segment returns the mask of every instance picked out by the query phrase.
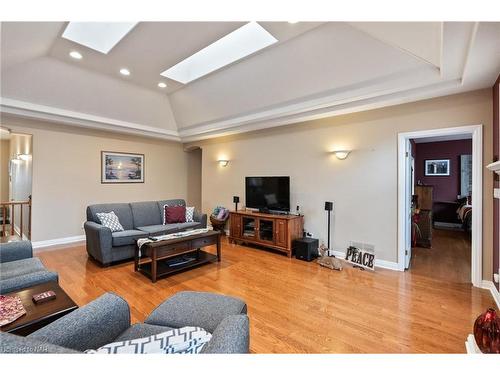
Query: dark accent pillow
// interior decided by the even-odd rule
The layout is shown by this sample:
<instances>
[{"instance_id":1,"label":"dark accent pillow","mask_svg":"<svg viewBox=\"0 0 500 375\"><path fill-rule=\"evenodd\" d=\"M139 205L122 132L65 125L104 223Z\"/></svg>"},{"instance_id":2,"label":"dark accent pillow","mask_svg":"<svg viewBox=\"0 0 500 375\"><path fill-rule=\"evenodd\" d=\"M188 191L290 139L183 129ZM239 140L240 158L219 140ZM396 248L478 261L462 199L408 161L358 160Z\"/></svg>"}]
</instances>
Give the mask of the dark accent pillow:
<instances>
[{"instance_id":1,"label":"dark accent pillow","mask_svg":"<svg viewBox=\"0 0 500 375\"><path fill-rule=\"evenodd\" d=\"M178 223L182 223L186 222L186 208L183 206L165 206L165 213L164 211L165 219L165 223L168 224Z\"/></svg>"}]
</instances>

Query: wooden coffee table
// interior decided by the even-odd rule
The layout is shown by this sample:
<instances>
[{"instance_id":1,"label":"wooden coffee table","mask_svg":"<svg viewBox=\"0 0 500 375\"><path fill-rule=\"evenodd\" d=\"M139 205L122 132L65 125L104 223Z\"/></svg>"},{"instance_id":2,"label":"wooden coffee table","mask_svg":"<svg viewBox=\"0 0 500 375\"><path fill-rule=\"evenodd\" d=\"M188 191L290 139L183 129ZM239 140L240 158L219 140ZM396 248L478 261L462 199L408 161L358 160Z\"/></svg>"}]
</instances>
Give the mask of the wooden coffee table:
<instances>
[{"instance_id":1,"label":"wooden coffee table","mask_svg":"<svg viewBox=\"0 0 500 375\"><path fill-rule=\"evenodd\" d=\"M171 274L196 267L204 264L221 261L221 255L220 232L211 230L205 233L147 243L142 246L141 251L141 257L139 260L139 250L136 246L134 269L142 273L151 278L152 282L156 282L158 278L167 276ZM175 265L169 265L168 262L182 255L192 258L192 260L183 264ZM217 255L211 254L200 249L211 245L216 245L217 251Z\"/></svg>"},{"instance_id":2,"label":"wooden coffee table","mask_svg":"<svg viewBox=\"0 0 500 375\"><path fill-rule=\"evenodd\" d=\"M25 315L7 325L0 327L1 331L10 333L22 336L26 336L54 321L61 317L78 308L76 304L64 291L56 282L49 282L6 294L9 296L19 296L26 311ZM32 299L32 295L44 292L50 290L54 291L56 295L55 299L38 304L35 304Z\"/></svg>"}]
</instances>

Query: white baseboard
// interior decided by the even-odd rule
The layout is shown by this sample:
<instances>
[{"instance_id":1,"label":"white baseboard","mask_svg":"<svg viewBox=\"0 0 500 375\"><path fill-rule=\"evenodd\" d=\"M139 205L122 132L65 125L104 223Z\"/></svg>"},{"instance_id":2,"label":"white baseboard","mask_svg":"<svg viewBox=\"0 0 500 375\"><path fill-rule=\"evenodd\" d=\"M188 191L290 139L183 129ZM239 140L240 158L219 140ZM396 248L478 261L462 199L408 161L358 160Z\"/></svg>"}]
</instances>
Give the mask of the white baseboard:
<instances>
[{"instance_id":1,"label":"white baseboard","mask_svg":"<svg viewBox=\"0 0 500 375\"><path fill-rule=\"evenodd\" d=\"M41 241L38 241L32 242L32 245L33 249L37 250L41 249L48 250L50 247L76 243L85 241L85 235L80 235L76 236L68 237Z\"/></svg>"},{"instance_id":2,"label":"white baseboard","mask_svg":"<svg viewBox=\"0 0 500 375\"><path fill-rule=\"evenodd\" d=\"M490 291L495 302L498 308L500 308L500 294L495 285L492 281L484 280L482 280L481 288L490 290Z\"/></svg>"},{"instance_id":3,"label":"white baseboard","mask_svg":"<svg viewBox=\"0 0 500 375\"><path fill-rule=\"evenodd\" d=\"M381 268L388 269L396 271L401 271L397 262L393 262L379 259L375 259L375 266ZM333 249L333 254L337 257L344 259L345 257L345 253L340 251L334 250Z\"/></svg>"}]
</instances>

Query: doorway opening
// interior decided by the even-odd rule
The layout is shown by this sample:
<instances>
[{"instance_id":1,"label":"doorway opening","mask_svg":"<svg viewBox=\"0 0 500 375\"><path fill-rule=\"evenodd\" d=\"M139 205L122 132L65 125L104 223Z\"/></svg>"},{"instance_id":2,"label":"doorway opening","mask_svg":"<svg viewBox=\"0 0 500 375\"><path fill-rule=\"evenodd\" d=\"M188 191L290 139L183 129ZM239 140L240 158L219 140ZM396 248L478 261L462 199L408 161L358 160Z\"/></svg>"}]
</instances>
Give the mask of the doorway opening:
<instances>
[{"instance_id":1,"label":"doorway opening","mask_svg":"<svg viewBox=\"0 0 500 375\"><path fill-rule=\"evenodd\" d=\"M459 282L471 282L475 286L480 286L482 280L482 125L469 126L402 133L398 136L398 265L401 270L411 269L412 273Z\"/></svg>"},{"instance_id":2,"label":"doorway opening","mask_svg":"<svg viewBox=\"0 0 500 375\"><path fill-rule=\"evenodd\" d=\"M0 242L7 242L21 240L31 240L32 175L32 135L18 133L12 132L5 128L0 127Z\"/></svg>"}]
</instances>

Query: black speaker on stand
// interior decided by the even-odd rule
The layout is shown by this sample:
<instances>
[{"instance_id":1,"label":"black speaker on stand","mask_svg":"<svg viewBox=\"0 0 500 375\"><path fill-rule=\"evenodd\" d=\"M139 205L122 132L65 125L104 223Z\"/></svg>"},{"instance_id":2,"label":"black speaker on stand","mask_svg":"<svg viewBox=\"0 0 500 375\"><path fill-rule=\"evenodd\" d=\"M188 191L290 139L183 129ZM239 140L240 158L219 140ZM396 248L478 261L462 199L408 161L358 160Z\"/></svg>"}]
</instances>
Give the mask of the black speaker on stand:
<instances>
[{"instance_id":1,"label":"black speaker on stand","mask_svg":"<svg viewBox=\"0 0 500 375\"><path fill-rule=\"evenodd\" d=\"M328 252L330 252L330 228L331 216L331 212L333 209L333 202L325 202L325 211L329 212L328 213Z\"/></svg>"},{"instance_id":2,"label":"black speaker on stand","mask_svg":"<svg viewBox=\"0 0 500 375\"><path fill-rule=\"evenodd\" d=\"M239 196L233 196L233 203L235 203L235 211L239 210L238 209L238 204L240 200L239 201Z\"/></svg>"}]
</instances>

